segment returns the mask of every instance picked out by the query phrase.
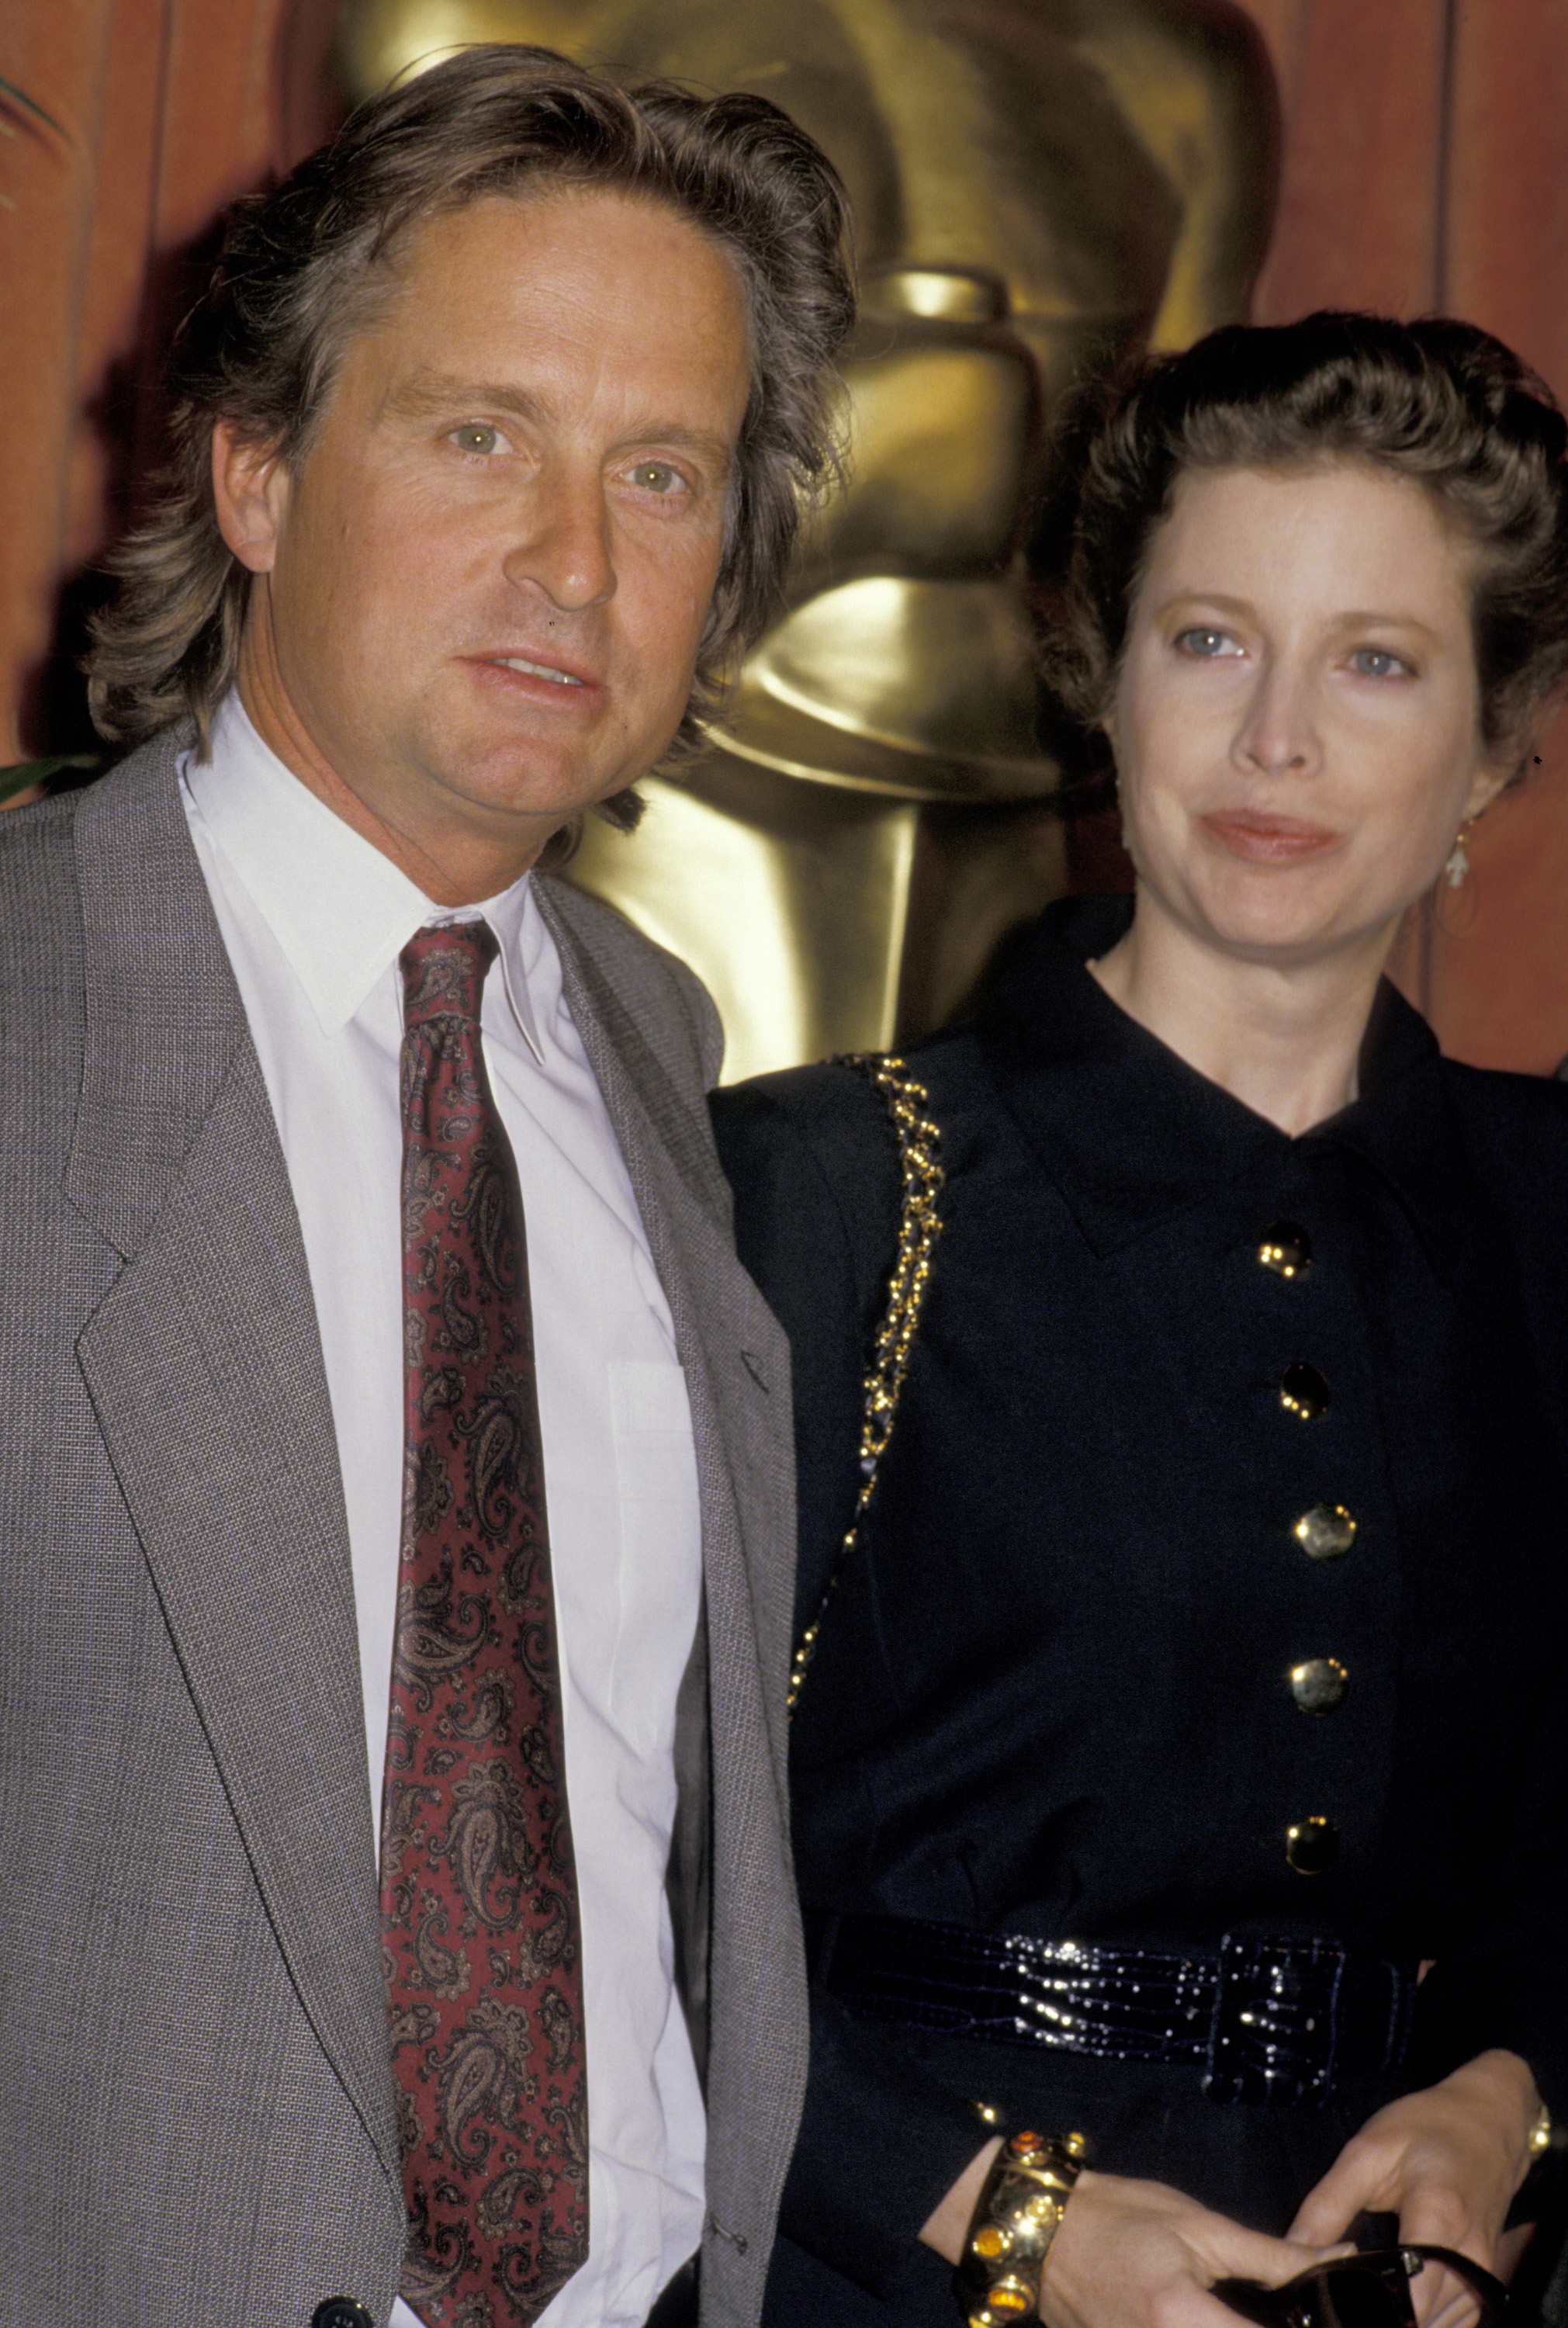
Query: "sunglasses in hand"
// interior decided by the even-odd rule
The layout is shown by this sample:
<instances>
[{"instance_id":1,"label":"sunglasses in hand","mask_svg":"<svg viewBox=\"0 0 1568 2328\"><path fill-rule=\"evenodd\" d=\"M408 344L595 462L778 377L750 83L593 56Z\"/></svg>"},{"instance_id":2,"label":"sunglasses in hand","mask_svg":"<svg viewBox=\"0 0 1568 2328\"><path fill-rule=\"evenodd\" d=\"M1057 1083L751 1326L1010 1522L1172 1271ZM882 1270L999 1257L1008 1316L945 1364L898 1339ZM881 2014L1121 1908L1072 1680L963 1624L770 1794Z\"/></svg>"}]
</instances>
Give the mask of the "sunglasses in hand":
<instances>
[{"instance_id":1,"label":"sunglasses in hand","mask_svg":"<svg viewBox=\"0 0 1568 2328\"><path fill-rule=\"evenodd\" d=\"M1270 2287L1242 2278L1216 2282L1211 2292L1256 2328L1417 2328L1410 2283L1429 2263L1447 2268L1469 2286L1479 2305L1479 2328L1499 2328L1507 2290L1492 2274L1455 2250L1428 2243L1372 2248L1313 2267L1281 2286Z\"/></svg>"}]
</instances>

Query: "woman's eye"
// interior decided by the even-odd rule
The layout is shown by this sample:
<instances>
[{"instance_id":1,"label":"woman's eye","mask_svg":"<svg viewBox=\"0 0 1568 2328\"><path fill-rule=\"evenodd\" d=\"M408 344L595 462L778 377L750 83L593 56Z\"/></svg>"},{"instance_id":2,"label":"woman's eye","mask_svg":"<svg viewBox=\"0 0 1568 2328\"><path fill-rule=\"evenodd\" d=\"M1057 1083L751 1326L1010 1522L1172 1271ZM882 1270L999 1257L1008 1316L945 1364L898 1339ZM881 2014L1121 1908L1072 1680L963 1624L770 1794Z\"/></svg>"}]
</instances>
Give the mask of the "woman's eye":
<instances>
[{"instance_id":1,"label":"woman's eye","mask_svg":"<svg viewBox=\"0 0 1568 2328\"><path fill-rule=\"evenodd\" d=\"M660 495L669 494L679 488L682 482L680 474L669 464L655 459L638 463L630 473L632 480L640 489Z\"/></svg>"},{"instance_id":2,"label":"woman's eye","mask_svg":"<svg viewBox=\"0 0 1568 2328\"><path fill-rule=\"evenodd\" d=\"M453 440L460 451L470 455L487 455L498 450L502 442L500 431L491 424L473 423L464 425L453 433Z\"/></svg>"},{"instance_id":3,"label":"woman's eye","mask_svg":"<svg viewBox=\"0 0 1568 2328\"><path fill-rule=\"evenodd\" d=\"M1214 628L1199 626L1184 630L1177 635L1174 643L1179 652L1191 656L1211 659L1238 653L1239 650L1235 641L1227 634Z\"/></svg>"},{"instance_id":4,"label":"woman's eye","mask_svg":"<svg viewBox=\"0 0 1568 2328\"><path fill-rule=\"evenodd\" d=\"M1354 652L1350 658L1350 666L1357 674L1373 679L1381 679L1399 675L1408 675L1411 667L1404 660L1388 650L1364 648Z\"/></svg>"}]
</instances>

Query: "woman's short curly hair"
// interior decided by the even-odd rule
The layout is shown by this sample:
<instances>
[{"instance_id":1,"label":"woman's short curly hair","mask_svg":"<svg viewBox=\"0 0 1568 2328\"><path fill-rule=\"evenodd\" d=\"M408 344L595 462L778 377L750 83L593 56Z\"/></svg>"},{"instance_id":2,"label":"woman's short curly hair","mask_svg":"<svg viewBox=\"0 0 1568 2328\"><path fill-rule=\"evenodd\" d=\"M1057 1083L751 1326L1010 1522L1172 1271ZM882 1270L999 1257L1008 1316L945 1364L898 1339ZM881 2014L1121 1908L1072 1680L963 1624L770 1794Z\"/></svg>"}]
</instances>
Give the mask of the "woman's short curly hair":
<instances>
[{"instance_id":1,"label":"woman's short curly hair","mask_svg":"<svg viewBox=\"0 0 1568 2328\"><path fill-rule=\"evenodd\" d=\"M739 437L722 560L689 705L671 756L697 746L699 716L715 707L741 654L775 611L802 514L837 481L841 463L841 393L831 364L855 317L847 202L837 172L811 138L766 99L737 92L708 99L662 81L628 88L542 49L497 44L470 48L373 98L279 186L235 205L214 278L177 335L169 367L174 457L153 515L115 553L120 598L97 623L88 669L93 717L106 737L136 740L180 716L193 719L205 752L215 707L234 681L249 580L218 530L210 471L211 428L220 418L296 464L306 455L348 343L375 319L396 286L396 260L420 221L491 195L519 199L566 190L609 190L668 206L728 250L744 284L751 333L751 391ZM614 821L635 821L634 794L603 804Z\"/></svg>"},{"instance_id":2,"label":"woman's short curly hair","mask_svg":"<svg viewBox=\"0 0 1568 2328\"><path fill-rule=\"evenodd\" d=\"M1425 486L1446 518L1476 549L1473 620L1483 741L1491 748L1520 747L1534 712L1568 680L1568 425L1549 389L1499 340L1468 323L1437 316L1407 324L1375 315L1324 310L1286 325L1218 329L1179 354L1146 358L1085 400L1069 427L1069 540L1063 598L1047 651L1056 690L1085 729L1099 730L1112 705L1136 594L1157 530L1184 474L1212 469L1291 467L1348 459Z\"/></svg>"}]
</instances>

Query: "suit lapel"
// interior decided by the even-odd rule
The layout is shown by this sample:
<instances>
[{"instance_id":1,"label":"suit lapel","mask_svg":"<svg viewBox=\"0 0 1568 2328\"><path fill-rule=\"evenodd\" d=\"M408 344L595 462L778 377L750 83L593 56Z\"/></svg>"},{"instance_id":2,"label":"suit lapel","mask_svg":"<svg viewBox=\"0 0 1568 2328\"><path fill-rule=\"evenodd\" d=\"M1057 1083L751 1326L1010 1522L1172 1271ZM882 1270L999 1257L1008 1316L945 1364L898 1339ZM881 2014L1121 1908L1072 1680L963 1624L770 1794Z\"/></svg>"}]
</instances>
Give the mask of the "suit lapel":
<instances>
[{"instance_id":1,"label":"suit lapel","mask_svg":"<svg viewBox=\"0 0 1568 2328\"><path fill-rule=\"evenodd\" d=\"M182 1665L301 2003L391 2177L400 2183L380 1962L374 1853L346 1516L304 1246L266 1089L173 779L174 745L142 752L84 801L76 830L87 952L88 1053L67 1192L127 1263L78 1343L80 1361Z\"/></svg>"}]
</instances>

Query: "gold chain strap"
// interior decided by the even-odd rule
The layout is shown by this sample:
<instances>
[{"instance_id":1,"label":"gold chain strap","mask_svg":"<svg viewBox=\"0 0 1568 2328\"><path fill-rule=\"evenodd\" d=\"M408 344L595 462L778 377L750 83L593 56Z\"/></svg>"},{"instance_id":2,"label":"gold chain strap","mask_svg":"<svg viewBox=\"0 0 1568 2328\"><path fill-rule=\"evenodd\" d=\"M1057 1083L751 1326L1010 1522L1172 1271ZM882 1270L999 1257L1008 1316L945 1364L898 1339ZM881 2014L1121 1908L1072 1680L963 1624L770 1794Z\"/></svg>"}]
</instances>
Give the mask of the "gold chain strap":
<instances>
[{"instance_id":1,"label":"gold chain strap","mask_svg":"<svg viewBox=\"0 0 1568 2328\"><path fill-rule=\"evenodd\" d=\"M859 1447L860 1483L851 1523L841 1543L822 1598L793 1655L787 1704L792 1719L819 1640L823 1619L849 1558L856 1548L861 1524L874 1493L878 1464L888 1444L915 1331L928 1289L933 1251L942 1225L936 1201L945 1176L937 1159L941 1128L924 1112L929 1094L897 1056L840 1055L833 1063L856 1070L873 1084L884 1103L898 1144L902 1186L897 1254L889 1280L886 1309L873 1343L869 1368L864 1379L864 1405Z\"/></svg>"}]
</instances>

